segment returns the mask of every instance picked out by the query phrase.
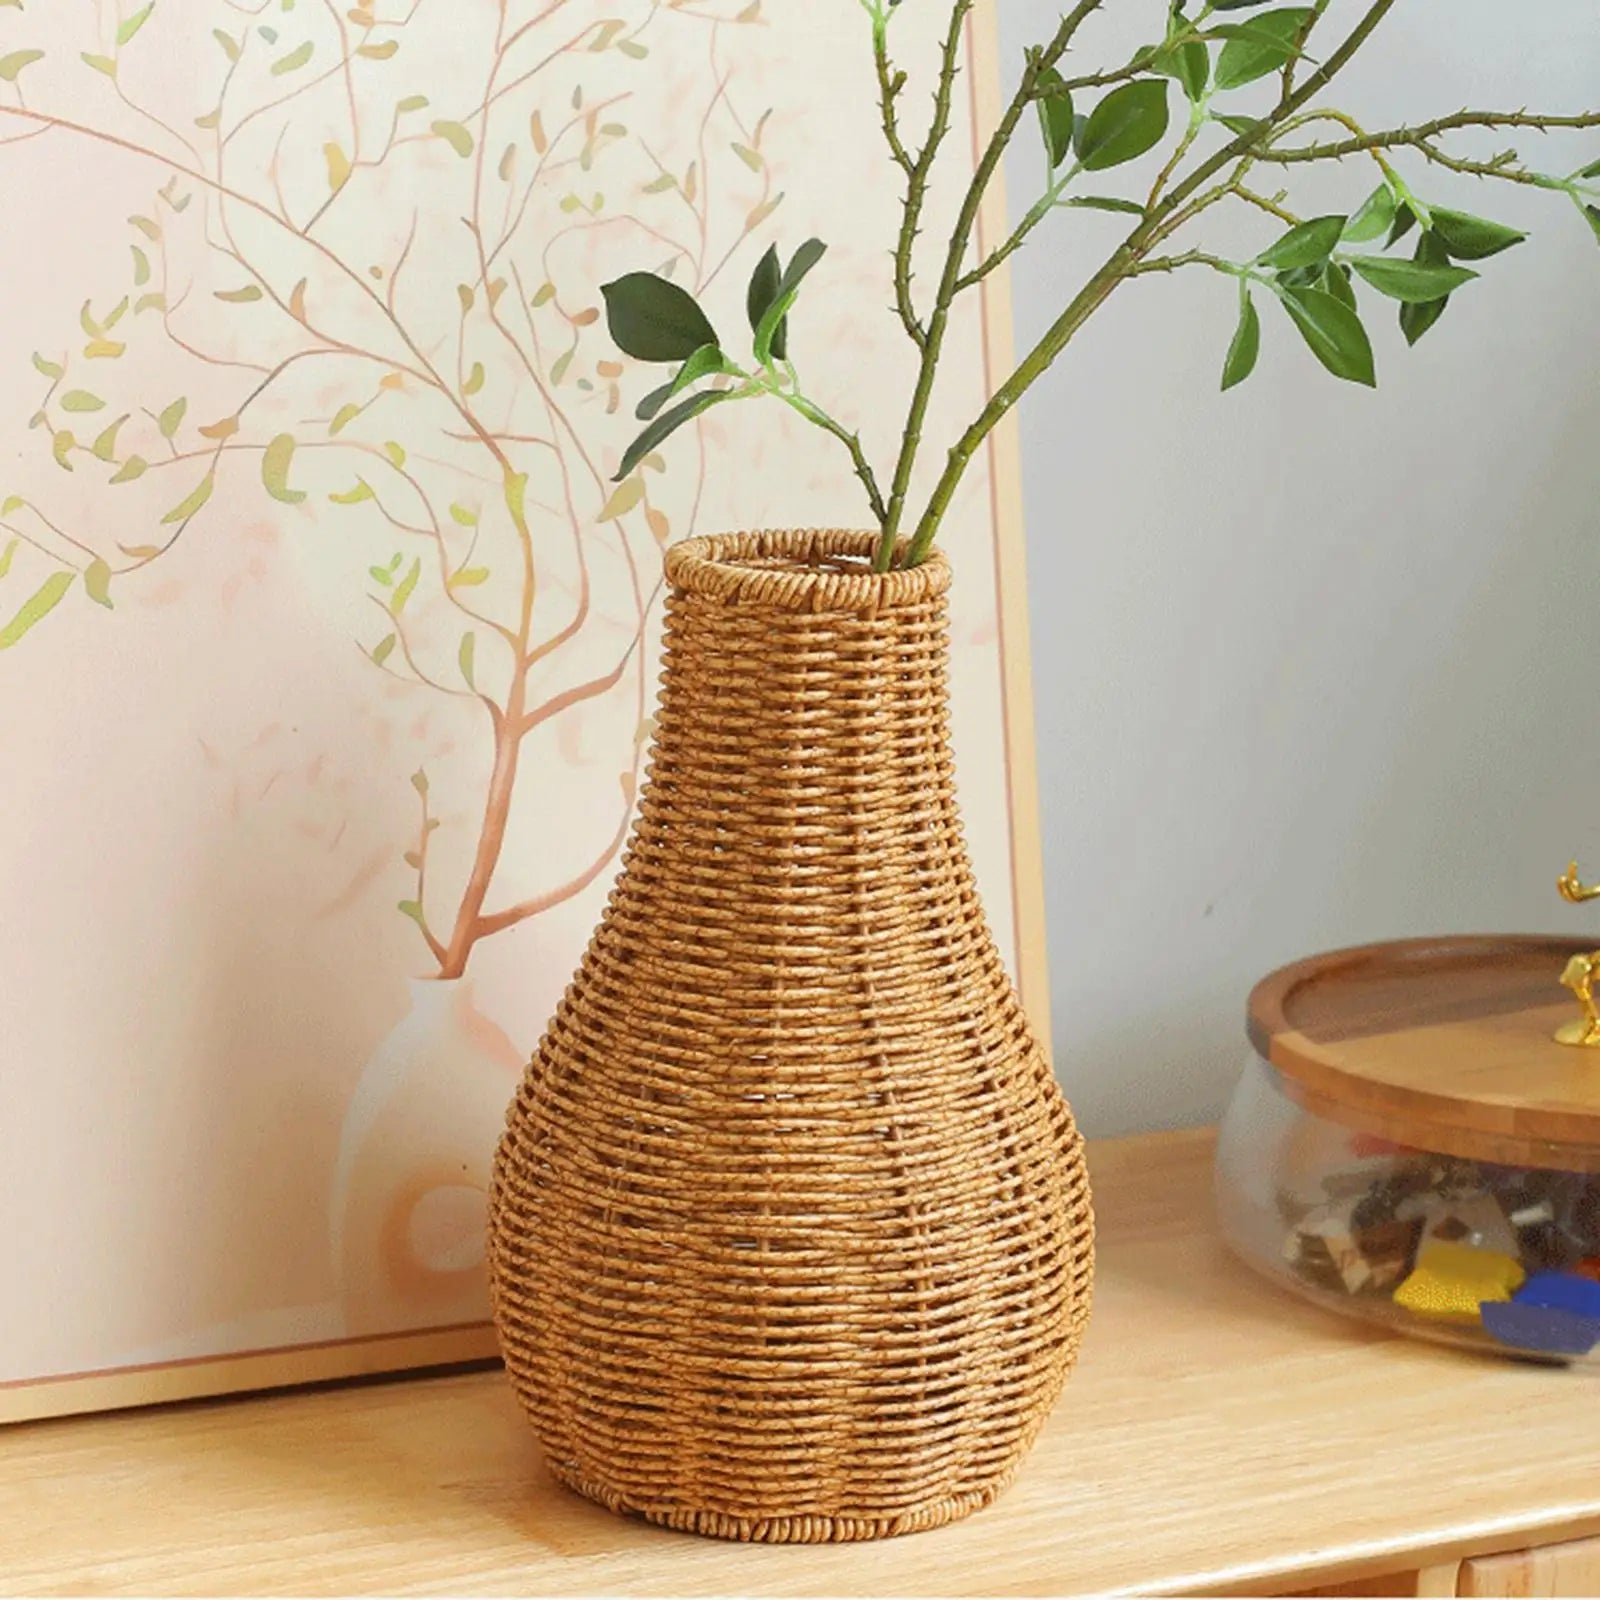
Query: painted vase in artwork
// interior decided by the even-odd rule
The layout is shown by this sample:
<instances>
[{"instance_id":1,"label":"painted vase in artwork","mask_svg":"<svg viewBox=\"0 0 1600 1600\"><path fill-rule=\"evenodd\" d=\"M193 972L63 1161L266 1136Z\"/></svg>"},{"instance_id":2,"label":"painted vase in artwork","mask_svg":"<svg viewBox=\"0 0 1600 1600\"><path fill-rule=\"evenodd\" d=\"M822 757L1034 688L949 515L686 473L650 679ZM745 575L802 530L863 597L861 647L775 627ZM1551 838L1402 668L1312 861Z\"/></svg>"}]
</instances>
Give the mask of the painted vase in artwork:
<instances>
[{"instance_id":1,"label":"painted vase in artwork","mask_svg":"<svg viewBox=\"0 0 1600 1600\"><path fill-rule=\"evenodd\" d=\"M409 1011L375 1052L358 1081L342 1127L332 1192L330 1236L336 1274L342 1286L346 1332L355 1335L426 1326L435 1328L481 1321L487 1305L483 1226L490 1156L523 1063L504 1031L474 1006L471 979L412 979Z\"/></svg>"}]
</instances>

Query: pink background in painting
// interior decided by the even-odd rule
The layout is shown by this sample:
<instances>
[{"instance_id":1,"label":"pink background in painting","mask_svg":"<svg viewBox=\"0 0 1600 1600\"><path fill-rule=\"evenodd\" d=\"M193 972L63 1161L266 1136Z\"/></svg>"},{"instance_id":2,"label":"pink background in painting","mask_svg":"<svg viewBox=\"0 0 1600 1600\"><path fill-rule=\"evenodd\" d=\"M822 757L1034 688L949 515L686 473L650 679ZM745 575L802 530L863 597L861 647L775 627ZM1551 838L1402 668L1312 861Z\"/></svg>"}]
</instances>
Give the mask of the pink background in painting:
<instances>
[{"instance_id":1,"label":"pink background in painting","mask_svg":"<svg viewBox=\"0 0 1600 1600\"><path fill-rule=\"evenodd\" d=\"M635 402L658 373L609 374L604 324L581 320L603 278L675 258L734 348L743 344L743 284L761 249L818 235L832 243L791 326L804 386L888 457L910 368L885 281L894 176L876 143L861 19L853 0L768 0L747 23L729 0L682 8L585 0L509 8L502 35L547 12L509 52L501 86L560 53L477 118L502 13L490 0L422 0L409 24L364 35L399 50L357 60L346 86L332 11L306 1L249 16L224 0L168 0L117 50L118 15L102 4L0 12L0 52L41 49L0 101L78 123L215 178L218 134L194 124L216 106L230 64L212 29L250 38L222 104L230 140L221 182L278 220L185 178L162 200L172 165L66 128L0 147L10 230L0 331L0 496L0 551L18 541L0 591L0 628L55 571L110 565L109 610L77 578L59 605L0 656L0 1125L10 1159L0 1171L0 1382L446 1323L483 1312L473 1252L480 1174L506 1098L591 929L613 867L564 903L483 940L447 999L424 984L440 967L398 904L415 896L420 769L432 812L426 914L447 930L472 862L493 756L486 712L462 682L462 616L446 598L428 538L392 526L374 505L329 502L364 476L401 520L420 520L420 501L380 458L394 440L440 519L448 569L487 565L489 578L457 592L487 617L515 618L523 589L498 470L446 402L413 377L379 385L409 354L351 275L384 292L415 212L419 220L395 304L417 347L457 390L475 359L486 367L472 403L528 483L538 581L532 639L550 638L575 612L584 550L593 598L583 629L532 672L534 703L622 668L613 687L552 718L528 737L488 910L541 895L607 860L625 813L654 679L654 626L638 620L660 577L660 539L739 526L859 522L858 489L837 446L774 406L727 407L668 447L646 506L600 521ZM955 626L956 709L968 830L997 936L1013 955L1009 817L987 465L965 487L946 540L960 571ZM497 234L536 157L535 110L553 157L497 270L520 350L485 323L481 282L464 333L457 284L480 282L466 215ZM162 519L206 474L207 425L235 414L264 371L326 338L362 350L296 360L222 442L211 499L177 539ZM930 431L934 455L973 409L984 379L976 299L959 325ZM311 229L296 235L330 195L330 153L376 155L398 98L422 92L431 104L404 121L422 135L353 177ZM415 1255L449 1290L365 1287L367 1239ZM423 569L404 614L405 643L433 688L382 648L394 555ZM267 494L260 446L282 431L296 437L291 505ZM127 310L106 333L121 354L88 358L89 325L165 283L169 309ZM127 412L112 453L153 463L130 483L81 448ZM302 278L311 331L270 300L222 301L254 274L282 301ZM491 632L477 626L475 683L499 696L507 673ZM432 118L459 119L475 136L468 158L427 130ZM52 386L30 360L69 361L42 428L28 426ZM693 163L696 194L644 192L663 167L683 179ZM606 133L582 166L583 112L599 103ZM899 20L911 65L926 57L928 25ZM154 419L179 395L189 404L169 446ZM95 412L62 412L61 395L79 387L106 402ZM52 459L50 432L74 429L70 473ZM734 152L768 111L756 167ZM972 137L963 103L951 147L959 170ZM118 51L116 84L79 58ZM347 402L371 405L333 436L330 422ZM781 193L783 202L746 234L751 207ZM269 70L308 39L308 66ZM134 284L132 245L151 261L151 281ZM128 223L134 214L159 223L159 246ZM402 1241L383 1231L404 1193ZM40 124L0 117L0 139Z\"/></svg>"}]
</instances>

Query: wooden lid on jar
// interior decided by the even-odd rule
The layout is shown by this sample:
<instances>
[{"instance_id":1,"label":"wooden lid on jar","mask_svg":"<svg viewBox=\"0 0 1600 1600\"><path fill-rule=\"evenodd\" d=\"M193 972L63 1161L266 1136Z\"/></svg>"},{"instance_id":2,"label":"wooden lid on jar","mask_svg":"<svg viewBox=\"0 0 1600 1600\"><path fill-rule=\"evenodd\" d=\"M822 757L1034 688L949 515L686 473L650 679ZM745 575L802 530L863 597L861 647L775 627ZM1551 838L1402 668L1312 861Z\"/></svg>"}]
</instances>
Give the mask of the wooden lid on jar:
<instances>
[{"instance_id":1,"label":"wooden lid on jar","mask_svg":"<svg viewBox=\"0 0 1600 1600\"><path fill-rule=\"evenodd\" d=\"M1580 1015L1577 999L1560 982L1568 963L1585 946L1582 932L1567 936L1472 936L1395 942L1331 952L1285 967L1263 979L1250 996L1247 1027L1255 1050L1278 1070L1286 1093L1312 1113L1396 1143L1477 1160L1578 1171L1600 1171L1600 1050L1555 1043L1555 1030Z\"/></svg>"}]
</instances>

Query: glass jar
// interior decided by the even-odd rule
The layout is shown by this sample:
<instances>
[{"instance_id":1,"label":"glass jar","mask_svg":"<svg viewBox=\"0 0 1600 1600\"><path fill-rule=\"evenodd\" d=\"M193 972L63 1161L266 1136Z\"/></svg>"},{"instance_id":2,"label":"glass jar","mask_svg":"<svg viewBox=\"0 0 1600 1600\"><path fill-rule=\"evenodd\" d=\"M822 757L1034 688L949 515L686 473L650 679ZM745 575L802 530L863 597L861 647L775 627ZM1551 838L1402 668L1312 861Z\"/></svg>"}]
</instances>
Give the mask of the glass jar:
<instances>
[{"instance_id":1,"label":"glass jar","mask_svg":"<svg viewBox=\"0 0 1600 1600\"><path fill-rule=\"evenodd\" d=\"M1220 1131L1216 1191L1223 1235L1239 1256L1276 1281L1328 1309L1418 1337L1552 1363L1600 1362L1600 1052L1558 1045L1552 1035L1571 1012L1557 985L1571 942L1463 939L1390 945L1316 958L1262 980L1250 1002L1252 1051Z\"/></svg>"}]
</instances>

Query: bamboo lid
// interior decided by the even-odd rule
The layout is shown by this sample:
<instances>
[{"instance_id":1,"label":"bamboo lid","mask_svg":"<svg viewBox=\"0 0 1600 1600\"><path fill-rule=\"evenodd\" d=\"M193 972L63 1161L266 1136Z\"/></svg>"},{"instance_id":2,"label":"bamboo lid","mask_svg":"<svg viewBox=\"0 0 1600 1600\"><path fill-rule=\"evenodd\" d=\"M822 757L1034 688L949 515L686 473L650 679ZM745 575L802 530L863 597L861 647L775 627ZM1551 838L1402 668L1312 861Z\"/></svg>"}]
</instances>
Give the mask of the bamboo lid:
<instances>
[{"instance_id":1,"label":"bamboo lid","mask_svg":"<svg viewBox=\"0 0 1600 1600\"><path fill-rule=\"evenodd\" d=\"M1555 1043L1555 1030L1578 1015L1578 1005L1560 983L1567 964L1584 940L1579 936L1473 936L1394 942L1331 952L1285 967L1263 979L1249 998L1248 1031L1255 1050L1278 1070L1285 1091L1308 1111L1361 1131L1411 1146L1477 1160L1580 1171L1600 1171L1600 1051Z\"/></svg>"}]
</instances>

